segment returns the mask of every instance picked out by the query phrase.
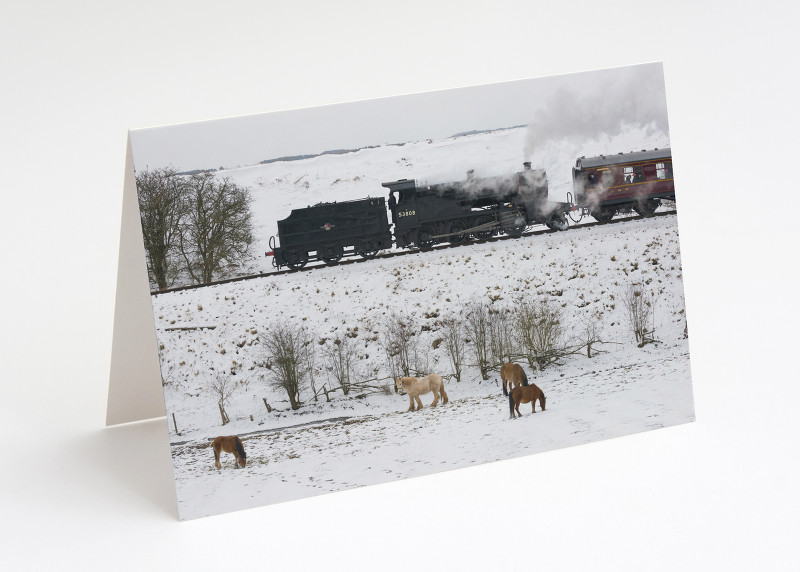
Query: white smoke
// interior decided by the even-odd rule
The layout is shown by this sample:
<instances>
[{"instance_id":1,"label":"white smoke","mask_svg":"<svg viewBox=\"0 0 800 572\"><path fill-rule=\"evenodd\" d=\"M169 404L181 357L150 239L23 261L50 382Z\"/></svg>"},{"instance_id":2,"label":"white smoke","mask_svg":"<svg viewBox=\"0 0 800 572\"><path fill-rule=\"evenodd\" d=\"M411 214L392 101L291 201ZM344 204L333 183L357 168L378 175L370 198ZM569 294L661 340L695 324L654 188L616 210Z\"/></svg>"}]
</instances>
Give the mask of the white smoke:
<instances>
[{"instance_id":1,"label":"white smoke","mask_svg":"<svg viewBox=\"0 0 800 572\"><path fill-rule=\"evenodd\" d=\"M571 170L577 158L665 147L669 147L669 131L662 65L645 65L621 70L583 74L590 81L579 88L561 89L536 112L526 131L524 156L536 168L545 168L548 174L551 200L563 200L567 193L572 191Z\"/></svg>"},{"instance_id":2,"label":"white smoke","mask_svg":"<svg viewBox=\"0 0 800 572\"><path fill-rule=\"evenodd\" d=\"M624 71L593 72L582 78L589 81L581 88L561 89L538 110L528 127L525 148L525 157L536 165L537 154L549 144L569 140L577 147L582 142L614 137L626 131L644 129L645 136L669 134L662 65L647 65L629 68Z\"/></svg>"}]
</instances>

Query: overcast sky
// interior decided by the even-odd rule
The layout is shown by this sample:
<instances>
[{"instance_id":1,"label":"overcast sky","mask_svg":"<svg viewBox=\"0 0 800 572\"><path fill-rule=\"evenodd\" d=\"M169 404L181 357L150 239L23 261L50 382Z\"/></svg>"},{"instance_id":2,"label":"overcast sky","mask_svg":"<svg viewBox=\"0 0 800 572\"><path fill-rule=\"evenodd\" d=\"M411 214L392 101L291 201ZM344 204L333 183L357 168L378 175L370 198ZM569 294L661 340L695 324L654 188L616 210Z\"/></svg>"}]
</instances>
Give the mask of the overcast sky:
<instances>
[{"instance_id":1,"label":"overcast sky","mask_svg":"<svg viewBox=\"0 0 800 572\"><path fill-rule=\"evenodd\" d=\"M290 155L313 154L329 150L431 139L441 139L465 131L529 125L528 152L548 138L571 137L590 137L600 133L614 134L625 124L653 125L668 134L666 103L662 63L625 67L401 96L130 131L136 170L171 165L180 170L226 168L255 164L263 160Z\"/></svg>"}]
</instances>

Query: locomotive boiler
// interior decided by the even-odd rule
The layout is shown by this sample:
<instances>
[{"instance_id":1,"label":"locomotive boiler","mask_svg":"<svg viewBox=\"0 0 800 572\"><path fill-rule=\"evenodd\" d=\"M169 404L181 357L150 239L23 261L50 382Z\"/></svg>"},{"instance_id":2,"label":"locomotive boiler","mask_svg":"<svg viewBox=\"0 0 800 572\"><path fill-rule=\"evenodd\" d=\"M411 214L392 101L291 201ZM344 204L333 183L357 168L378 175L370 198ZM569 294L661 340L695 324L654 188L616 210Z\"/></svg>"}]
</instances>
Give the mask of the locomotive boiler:
<instances>
[{"instance_id":1,"label":"locomotive boiler","mask_svg":"<svg viewBox=\"0 0 800 572\"><path fill-rule=\"evenodd\" d=\"M406 179L383 183L382 186L398 194L395 212L395 242L398 247L415 247L426 249L441 241L457 245L471 237L484 240L501 233L518 238L530 224L544 224L551 228L562 230L567 228L566 214L571 209L569 204L548 201L548 185L545 170L532 170L529 163L525 163L523 171L502 177L475 178L470 171L465 181L420 186L413 180Z\"/></svg>"}]
</instances>

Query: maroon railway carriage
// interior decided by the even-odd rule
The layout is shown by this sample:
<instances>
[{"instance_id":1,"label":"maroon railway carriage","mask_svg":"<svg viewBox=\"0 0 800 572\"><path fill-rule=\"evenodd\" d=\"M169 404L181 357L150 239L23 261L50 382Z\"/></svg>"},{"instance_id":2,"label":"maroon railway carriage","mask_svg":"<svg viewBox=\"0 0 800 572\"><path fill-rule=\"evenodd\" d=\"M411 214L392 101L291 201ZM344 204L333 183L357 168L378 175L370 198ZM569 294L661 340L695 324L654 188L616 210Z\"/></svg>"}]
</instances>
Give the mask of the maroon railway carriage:
<instances>
[{"instance_id":1,"label":"maroon railway carriage","mask_svg":"<svg viewBox=\"0 0 800 572\"><path fill-rule=\"evenodd\" d=\"M652 215L662 200L675 200L671 149L667 148L587 158L583 157L577 159L573 172L573 179L576 205L584 209L598 221L603 222L610 220L619 212L626 212L633 210L643 216Z\"/></svg>"}]
</instances>

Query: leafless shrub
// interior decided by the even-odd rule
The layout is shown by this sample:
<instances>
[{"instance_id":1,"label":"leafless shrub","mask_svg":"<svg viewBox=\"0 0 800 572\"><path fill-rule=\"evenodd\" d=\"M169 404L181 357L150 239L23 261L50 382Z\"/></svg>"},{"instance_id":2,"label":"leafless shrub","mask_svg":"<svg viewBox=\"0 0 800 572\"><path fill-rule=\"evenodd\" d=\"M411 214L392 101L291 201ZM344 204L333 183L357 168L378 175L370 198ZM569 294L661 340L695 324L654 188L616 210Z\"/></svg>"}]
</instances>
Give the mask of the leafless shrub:
<instances>
[{"instance_id":1,"label":"leafless shrub","mask_svg":"<svg viewBox=\"0 0 800 572\"><path fill-rule=\"evenodd\" d=\"M587 357L592 358L593 345L602 343L601 336L602 332L602 328L600 324L600 319L596 311L591 314L583 316L580 320L579 336L582 347L585 347Z\"/></svg>"},{"instance_id":2,"label":"leafless shrub","mask_svg":"<svg viewBox=\"0 0 800 572\"><path fill-rule=\"evenodd\" d=\"M629 323L634 332L638 347L642 347L647 344L655 342L654 333L654 325L653 314L655 299L652 292L649 293L644 285L638 284L630 284L628 288L622 295L624 305L626 310Z\"/></svg>"},{"instance_id":3,"label":"leafless shrub","mask_svg":"<svg viewBox=\"0 0 800 572\"><path fill-rule=\"evenodd\" d=\"M302 356L302 360L305 370L308 375L308 379L313 396L314 401L318 401L318 393L316 386L316 354L314 350L314 341L313 337L308 337L303 341Z\"/></svg>"},{"instance_id":4,"label":"leafless shrub","mask_svg":"<svg viewBox=\"0 0 800 572\"><path fill-rule=\"evenodd\" d=\"M488 380L489 362L488 330L489 328L489 312L486 304L480 301L471 303L467 311L465 324L466 332L472 343L472 348L483 380Z\"/></svg>"},{"instance_id":5,"label":"leafless shrub","mask_svg":"<svg viewBox=\"0 0 800 572\"><path fill-rule=\"evenodd\" d=\"M413 366L414 375L418 377L422 377L432 373L430 365L430 354L426 351L422 351L419 347L415 347L414 351Z\"/></svg>"},{"instance_id":6,"label":"leafless shrub","mask_svg":"<svg viewBox=\"0 0 800 572\"><path fill-rule=\"evenodd\" d=\"M344 395L348 395L351 391L352 383L353 364L356 356L354 348L350 337L344 336L345 337L333 340L332 345L324 350L327 370L332 373L335 379L341 388Z\"/></svg>"},{"instance_id":7,"label":"leafless shrub","mask_svg":"<svg viewBox=\"0 0 800 572\"><path fill-rule=\"evenodd\" d=\"M465 335L464 337L465 327L459 318L448 318L442 321L442 332L445 348L447 354L453 369L453 374L457 382L460 382L466 352Z\"/></svg>"},{"instance_id":8,"label":"leafless shrub","mask_svg":"<svg viewBox=\"0 0 800 572\"><path fill-rule=\"evenodd\" d=\"M569 353L563 344L564 332L563 320L561 308L545 299L538 302L533 302L529 300L522 300L517 303L514 314L514 322L519 348L533 370L538 363L540 369L544 369L548 365L556 362Z\"/></svg>"},{"instance_id":9,"label":"leafless shrub","mask_svg":"<svg viewBox=\"0 0 800 572\"><path fill-rule=\"evenodd\" d=\"M383 337L383 346L387 355L390 369L393 377L410 376L412 369L412 361L416 354L416 341L414 329L411 320L393 314L389 319Z\"/></svg>"},{"instance_id":10,"label":"leafless shrub","mask_svg":"<svg viewBox=\"0 0 800 572\"><path fill-rule=\"evenodd\" d=\"M217 401L221 416L223 426L230 421L225 409L230 398L237 388L236 381L224 371L214 371L211 377L206 383L207 390L214 396Z\"/></svg>"},{"instance_id":11,"label":"leafless shrub","mask_svg":"<svg viewBox=\"0 0 800 572\"><path fill-rule=\"evenodd\" d=\"M300 392L308 374L308 370L304 358L304 348L310 345L306 332L300 327L285 323L280 324L268 330L263 339L266 355L266 361L264 365L268 368L272 386L287 392L292 410L297 410L300 406Z\"/></svg>"},{"instance_id":12,"label":"leafless shrub","mask_svg":"<svg viewBox=\"0 0 800 572\"><path fill-rule=\"evenodd\" d=\"M494 365L498 365L511 361L514 350L514 345L512 323L507 309L490 306L487 311L488 322L487 326L489 353L491 357L491 361Z\"/></svg>"}]
</instances>

